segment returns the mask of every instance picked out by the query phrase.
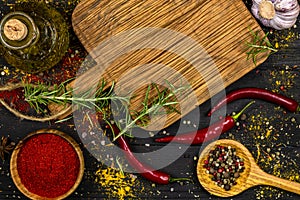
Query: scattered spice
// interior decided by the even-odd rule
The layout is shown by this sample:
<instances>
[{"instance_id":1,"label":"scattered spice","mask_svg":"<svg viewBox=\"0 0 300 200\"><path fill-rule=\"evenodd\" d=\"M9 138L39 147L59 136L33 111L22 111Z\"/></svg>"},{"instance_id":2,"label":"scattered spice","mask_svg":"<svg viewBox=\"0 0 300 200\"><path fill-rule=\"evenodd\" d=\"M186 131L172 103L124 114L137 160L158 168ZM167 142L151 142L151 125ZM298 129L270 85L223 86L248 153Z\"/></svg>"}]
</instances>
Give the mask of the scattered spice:
<instances>
[{"instance_id":1,"label":"scattered spice","mask_svg":"<svg viewBox=\"0 0 300 200\"><path fill-rule=\"evenodd\" d=\"M9 152L12 151L14 147L14 143L7 141L10 139L6 138L8 137L2 136L0 142L0 157L4 162L5 158L5 154L11 153Z\"/></svg>"},{"instance_id":2,"label":"scattered spice","mask_svg":"<svg viewBox=\"0 0 300 200\"><path fill-rule=\"evenodd\" d=\"M112 199L112 198L121 200L125 199L132 198L136 199L138 194L141 192L143 192L144 188L141 184L137 179L137 177L131 174L123 172L117 169L110 167L108 167L100 166L98 170L96 171L95 176L95 182L99 185L100 189L105 191L105 193L108 197L108 199Z\"/></svg>"},{"instance_id":3,"label":"scattered spice","mask_svg":"<svg viewBox=\"0 0 300 200\"><path fill-rule=\"evenodd\" d=\"M142 163L137 159L133 153L129 144L126 137L125 136L121 136L117 138L117 142L119 146L123 151L126 158L132 167L139 172L142 176L150 181L151 181L158 184L167 184L179 181L190 181L190 179L188 178L175 178L164 172L155 169ZM116 124L111 124L110 126L113 131L116 135L120 135L120 131Z\"/></svg>"},{"instance_id":4,"label":"scattered spice","mask_svg":"<svg viewBox=\"0 0 300 200\"><path fill-rule=\"evenodd\" d=\"M285 110L266 105L263 105L258 108L252 110L245 119L240 124L239 129L235 130L236 132L232 132L227 135L228 138L233 138L239 141L243 141L251 151L257 163L263 171L282 178L299 182L299 151L295 148L291 148L291 146L299 146L299 140L294 139L296 136L300 127L296 118L297 114L291 113L286 113ZM262 200L275 199L292 199L294 194L289 193L269 186L260 186L254 189L256 195L256 199Z\"/></svg>"},{"instance_id":5,"label":"scattered spice","mask_svg":"<svg viewBox=\"0 0 300 200\"><path fill-rule=\"evenodd\" d=\"M8 67L6 66L1 66L0 70L0 74L1 76L10 75L10 71Z\"/></svg>"},{"instance_id":6,"label":"scattered spice","mask_svg":"<svg viewBox=\"0 0 300 200\"><path fill-rule=\"evenodd\" d=\"M91 113L83 109L84 110L77 110L85 117L78 119L75 116L74 120L77 125L77 130L80 134L80 136L86 149L88 149L92 157L97 159L93 165L92 169L98 169L90 175L89 179L92 179L94 185L98 188L100 193L106 195L106 199L141 199L138 197L141 192L145 192L147 190L144 185L141 181L139 181L138 177L130 173L126 173L128 165L126 160L119 156L117 152L112 150L115 148L111 144L109 133L108 133L101 128L101 125L106 124L103 120L103 115L100 111L95 114ZM111 108L107 108L106 111L109 112Z\"/></svg>"},{"instance_id":7,"label":"scattered spice","mask_svg":"<svg viewBox=\"0 0 300 200\"><path fill-rule=\"evenodd\" d=\"M295 84L296 79L297 81L298 75L298 74L294 72L297 71L298 67L297 65L292 66L290 66L287 65L282 68L277 69L269 72L268 79L271 85L271 90L274 92L287 94L288 90L292 88Z\"/></svg>"},{"instance_id":8,"label":"scattered spice","mask_svg":"<svg viewBox=\"0 0 300 200\"><path fill-rule=\"evenodd\" d=\"M236 180L244 170L245 169L243 159L237 156L236 153L236 149L231 147L232 146L225 147L227 146L218 145L215 149L210 151L208 156L206 160L204 160L204 164L203 167L207 170L206 173L212 175L212 176L211 180L215 182L215 184L216 184L227 191L231 189L231 187L237 184Z\"/></svg>"},{"instance_id":9,"label":"scattered spice","mask_svg":"<svg viewBox=\"0 0 300 200\"><path fill-rule=\"evenodd\" d=\"M299 182L299 168L297 159L295 156L298 152L289 152L289 147L293 142L293 133L289 130L295 129L296 125L290 123L292 117L284 116L280 110L275 110L274 113L275 113L272 117L268 116L264 111L256 112L260 114L250 116L249 120L249 124L246 134L250 134L253 139L253 143L256 143L256 148L251 153L256 157L256 161L261 168L268 173L283 178ZM276 199L288 197L289 193L284 192L281 190L270 187L263 187L261 186L254 191L256 191L257 199ZM299 145L298 141L294 141L295 145ZM289 156L290 154L294 154L293 156Z\"/></svg>"},{"instance_id":10,"label":"scattered spice","mask_svg":"<svg viewBox=\"0 0 300 200\"><path fill-rule=\"evenodd\" d=\"M296 25L295 24L292 28L284 30L279 31L277 30L270 30L269 38L274 45L275 48L277 49L281 49L289 47L292 43L298 39L299 39L300 35Z\"/></svg>"},{"instance_id":11,"label":"scattered spice","mask_svg":"<svg viewBox=\"0 0 300 200\"><path fill-rule=\"evenodd\" d=\"M18 155L17 164L18 173L22 183L29 191L42 197L53 198L59 197L69 191L75 183L79 174L79 159L77 154L72 145L68 141L57 135L45 133L32 136L27 139L22 146Z\"/></svg>"},{"instance_id":12,"label":"scattered spice","mask_svg":"<svg viewBox=\"0 0 300 200\"><path fill-rule=\"evenodd\" d=\"M96 171L95 176L96 176L95 181L100 186L101 190L105 189L105 194L107 195L109 199L113 198L116 199L135 198L139 194L138 193L143 191L143 188L136 189L138 188L140 184L135 176L131 175L133 174L124 173L121 171L114 168L108 167L106 168L102 166Z\"/></svg>"},{"instance_id":13,"label":"scattered spice","mask_svg":"<svg viewBox=\"0 0 300 200\"><path fill-rule=\"evenodd\" d=\"M220 136L221 134L226 132L233 128L236 124L237 123L237 119L243 114L246 109L254 103L254 101L253 101L249 103L237 114L231 116L231 115L227 116L223 119L214 123L208 127L199 130L195 132L193 132L182 134L175 136L168 136L160 138L155 139L156 142L169 142L173 141L178 143L191 144L201 144L201 143L210 141Z\"/></svg>"}]
</instances>

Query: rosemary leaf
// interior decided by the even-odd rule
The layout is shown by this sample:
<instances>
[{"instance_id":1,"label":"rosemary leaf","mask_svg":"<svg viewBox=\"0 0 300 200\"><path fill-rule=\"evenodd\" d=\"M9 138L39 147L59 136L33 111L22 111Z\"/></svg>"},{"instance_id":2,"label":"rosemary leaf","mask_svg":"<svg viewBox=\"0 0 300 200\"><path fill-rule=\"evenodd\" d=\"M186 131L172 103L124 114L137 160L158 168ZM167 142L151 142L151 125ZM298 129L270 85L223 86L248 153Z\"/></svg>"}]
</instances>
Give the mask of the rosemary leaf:
<instances>
[{"instance_id":1,"label":"rosemary leaf","mask_svg":"<svg viewBox=\"0 0 300 200\"><path fill-rule=\"evenodd\" d=\"M80 108L95 109L103 114L103 119L108 124L110 124L110 114L108 113L106 108L113 105L114 112L118 112L122 119L115 122L121 130L118 136L114 135L114 141L119 137L124 134L129 137L132 137L132 128L139 126L137 125L147 126L152 116L175 112L180 113L176 108L178 101L176 101L176 95L187 87L182 86L177 88L169 82L165 81L169 88L160 89L157 84L151 83L147 89L142 104L141 110L137 111L127 109L130 102L130 98L125 96L117 96L114 92L115 85L113 82L111 87L107 90L105 90L106 86L106 82L102 80L97 88L92 88L86 91L80 92L80 90L75 88L67 90L66 85L67 81L60 84L52 86L39 83L37 85L25 84L24 89L25 100L35 109L40 112L43 112L43 107L41 105L47 106L50 103L55 103L59 105L67 106L69 104L74 104ZM150 92L155 92L154 98L150 97Z\"/></svg>"},{"instance_id":2,"label":"rosemary leaf","mask_svg":"<svg viewBox=\"0 0 300 200\"><path fill-rule=\"evenodd\" d=\"M252 41L248 42L246 42L247 48L248 46L248 51L246 52L247 56L247 60L252 59L253 62L256 66L257 62L257 57L258 55L263 53L268 52L268 56L269 55L278 51L278 50L274 48L270 41L268 39L269 32L268 32L262 37L260 37L259 32L259 31L254 32L253 30L249 28L249 31L252 36Z\"/></svg>"}]
</instances>

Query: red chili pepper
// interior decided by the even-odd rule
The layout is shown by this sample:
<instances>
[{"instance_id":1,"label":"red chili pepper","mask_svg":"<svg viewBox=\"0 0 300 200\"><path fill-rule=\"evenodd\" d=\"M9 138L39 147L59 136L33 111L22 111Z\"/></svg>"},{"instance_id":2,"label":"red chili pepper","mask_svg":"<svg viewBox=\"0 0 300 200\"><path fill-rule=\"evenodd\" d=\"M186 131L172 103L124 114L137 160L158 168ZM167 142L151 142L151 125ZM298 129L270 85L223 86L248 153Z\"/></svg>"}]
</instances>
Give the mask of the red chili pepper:
<instances>
[{"instance_id":1,"label":"red chili pepper","mask_svg":"<svg viewBox=\"0 0 300 200\"><path fill-rule=\"evenodd\" d=\"M147 166L143 164L136 158L131 150L129 145L127 141L124 136L118 136L117 140L119 147L123 150L126 157L131 166L137 170L143 177L153 182L160 184L166 184L177 181L184 180L189 180L191 179L185 178L172 178L169 174L156 170L149 166ZM120 132L119 128L114 124L112 124L111 127L117 136Z\"/></svg>"},{"instance_id":2,"label":"red chili pepper","mask_svg":"<svg viewBox=\"0 0 300 200\"><path fill-rule=\"evenodd\" d=\"M211 110L208 114L208 116L211 116L211 114L226 104L239 99L249 98L265 100L269 102L274 103L283 107L292 112L300 111L300 107L298 103L294 100L283 95L272 92L265 89L255 88L242 88L244 89L239 89L227 94L225 98L219 101L219 103L211 109Z\"/></svg>"},{"instance_id":3,"label":"red chili pepper","mask_svg":"<svg viewBox=\"0 0 300 200\"><path fill-rule=\"evenodd\" d=\"M209 141L216 138L221 134L229 130L235 126L236 122L239 117L253 102L251 102L241 110L238 114L231 116L226 116L225 119L217 122L208 127L199 130L195 132L191 132L174 136L169 136L155 139L156 142L169 142L173 141L178 143L191 144L201 144L201 143Z\"/></svg>"}]
</instances>

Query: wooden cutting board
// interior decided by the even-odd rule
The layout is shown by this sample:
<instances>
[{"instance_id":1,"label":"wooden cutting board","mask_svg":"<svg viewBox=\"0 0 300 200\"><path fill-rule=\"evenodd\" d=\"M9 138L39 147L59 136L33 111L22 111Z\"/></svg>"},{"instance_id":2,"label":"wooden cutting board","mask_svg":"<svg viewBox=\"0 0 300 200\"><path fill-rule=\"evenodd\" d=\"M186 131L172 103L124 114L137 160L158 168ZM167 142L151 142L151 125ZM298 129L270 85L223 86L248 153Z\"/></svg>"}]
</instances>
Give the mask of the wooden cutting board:
<instances>
[{"instance_id":1,"label":"wooden cutting board","mask_svg":"<svg viewBox=\"0 0 300 200\"><path fill-rule=\"evenodd\" d=\"M97 63L94 67L83 74L78 81L80 87L89 87L94 85L102 78L109 83L115 81L122 92L133 92L133 97L130 106L130 110L139 110L145 97L147 81L152 81L162 85L166 80L178 87L188 83L191 87L191 91L185 96L178 96L179 107L181 114L173 113L165 117L158 118L146 129L157 130L168 126L178 120L199 105L209 99L230 84L234 82L256 67L251 60L247 60L247 49L246 42L253 40L249 30L260 31L262 38L264 34L256 21L241 0L144 0L121 0L117 1L107 0L85 0L80 3L74 11L72 18L73 27L76 34L83 45ZM267 54L257 57L257 66L267 59ZM150 93L155 96L155 92Z\"/></svg>"}]
</instances>

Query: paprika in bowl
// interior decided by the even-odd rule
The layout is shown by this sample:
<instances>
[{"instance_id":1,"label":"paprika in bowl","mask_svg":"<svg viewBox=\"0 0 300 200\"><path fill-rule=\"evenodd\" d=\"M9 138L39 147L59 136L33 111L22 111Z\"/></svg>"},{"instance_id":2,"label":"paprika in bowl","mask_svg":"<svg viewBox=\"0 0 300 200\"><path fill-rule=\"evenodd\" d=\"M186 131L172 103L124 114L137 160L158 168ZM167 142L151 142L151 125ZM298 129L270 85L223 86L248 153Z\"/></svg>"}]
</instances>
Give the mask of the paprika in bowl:
<instances>
[{"instance_id":1,"label":"paprika in bowl","mask_svg":"<svg viewBox=\"0 0 300 200\"><path fill-rule=\"evenodd\" d=\"M84 161L82 153L79 146L72 137L66 134L57 130L51 129L42 129L28 135L18 144L12 154L10 169L12 178L18 189L26 196L32 199L64 199L76 190L82 179L84 170Z\"/></svg>"}]
</instances>

